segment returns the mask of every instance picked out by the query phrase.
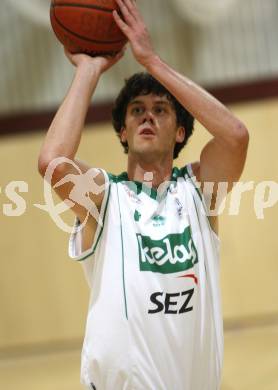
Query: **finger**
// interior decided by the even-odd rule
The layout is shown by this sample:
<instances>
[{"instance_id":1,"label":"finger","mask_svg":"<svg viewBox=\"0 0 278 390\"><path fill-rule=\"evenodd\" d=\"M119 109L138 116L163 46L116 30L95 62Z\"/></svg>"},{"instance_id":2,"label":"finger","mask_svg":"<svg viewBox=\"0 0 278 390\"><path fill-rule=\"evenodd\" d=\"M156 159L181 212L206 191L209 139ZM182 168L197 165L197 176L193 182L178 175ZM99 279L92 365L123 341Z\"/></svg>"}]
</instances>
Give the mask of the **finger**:
<instances>
[{"instance_id":1,"label":"finger","mask_svg":"<svg viewBox=\"0 0 278 390\"><path fill-rule=\"evenodd\" d=\"M134 17L126 3L122 0L116 0L116 1L120 8L120 10L122 14L125 21L130 25L131 25L136 21L135 17Z\"/></svg>"},{"instance_id":2,"label":"finger","mask_svg":"<svg viewBox=\"0 0 278 390\"><path fill-rule=\"evenodd\" d=\"M123 0L125 3L127 8L134 18L135 19L137 19L140 15L136 4L136 0Z\"/></svg>"},{"instance_id":3,"label":"finger","mask_svg":"<svg viewBox=\"0 0 278 390\"><path fill-rule=\"evenodd\" d=\"M72 55L64 45L64 53L66 56L71 62L73 65L73 60Z\"/></svg>"},{"instance_id":4,"label":"finger","mask_svg":"<svg viewBox=\"0 0 278 390\"><path fill-rule=\"evenodd\" d=\"M64 52L67 57L70 57L71 54L70 53L66 47L64 45Z\"/></svg>"},{"instance_id":5,"label":"finger","mask_svg":"<svg viewBox=\"0 0 278 390\"><path fill-rule=\"evenodd\" d=\"M108 65L109 67L113 65L119 61L124 55L124 51L121 51L119 52L114 56L109 59L109 63Z\"/></svg>"},{"instance_id":6,"label":"finger","mask_svg":"<svg viewBox=\"0 0 278 390\"><path fill-rule=\"evenodd\" d=\"M123 20L119 15L117 11L115 9L113 12L113 16L116 23L121 30L126 36L129 40L130 36L130 33L131 31L129 26Z\"/></svg>"},{"instance_id":7,"label":"finger","mask_svg":"<svg viewBox=\"0 0 278 390\"><path fill-rule=\"evenodd\" d=\"M106 58L116 59L114 58L120 57L125 54L126 48L127 50L127 46L125 45L121 50L116 53L115 52L112 56L111 54L106 56L108 57Z\"/></svg>"},{"instance_id":8,"label":"finger","mask_svg":"<svg viewBox=\"0 0 278 390\"><path fill-rule=\"evenodd\" d=\"M121 0L124 1L126 5L133 17L137 22L140 21L142 21L142 17L140 13L137 5L136 0Z\"/></svg>"},{"instance_id":9,"label":"finger","mask_svg":"<svg viewBox=\"0 0 278 390\"><path fill-rule=\"evenodd\" d=\"M70 59L72 61L74 60L74 56L75 54L70 52L64 45L64 52L68 59Z\"/></svg>"},{"instance_id":10,"label":"finger","mask_svg":"<svg viewBox=\"0 0 278 390\"><path fill-rule=\"evenodd\" d=\"M115 59L117 61L124 56L125 52L125 48L124 50L122 50L118 53L116 54Z\"/></svg>"},{"instance_id":11,"label":"finger","mask_svg":"<svg viewBox=\"0 0 278 390\"><path fill-rule=\"evenodd\" d=\"M122 49L117 53L117 55L120 54L118 55L123 54L124 55L127 49L127 45L124 45Z\"/></svg>"},{"instance_id":12,"label":"finger","mask_svg":"<svg viewBox=\"0 0 278 390\"><path fill-rule=\"evenodd\" d=\"M112 61L117 60L117 59L122 57L125 53L126 49L126 47L125 47L118 52L112 56L111 57L109 56L110 57Z\"/></svg>"}]
</instances>

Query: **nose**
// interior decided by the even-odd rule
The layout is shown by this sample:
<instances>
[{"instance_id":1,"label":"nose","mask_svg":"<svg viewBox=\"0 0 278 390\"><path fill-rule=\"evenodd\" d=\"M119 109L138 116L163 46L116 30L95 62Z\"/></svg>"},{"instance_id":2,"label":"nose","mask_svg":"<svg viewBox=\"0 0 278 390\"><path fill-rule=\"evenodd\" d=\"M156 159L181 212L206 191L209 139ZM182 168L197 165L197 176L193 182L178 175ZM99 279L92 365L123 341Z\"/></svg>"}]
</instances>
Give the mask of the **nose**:
<instances>
[{"instance_id":1,"label":"nose","mask_svg":"<svg viewBox=\"0 0 278 390\"><path fill-rule=\"evenodd\" d=\"M143 117L143 123L147 122L153 124L154 124L154 117L153 113L149 110L146 110Z\"/></svg>"}]
</instances>

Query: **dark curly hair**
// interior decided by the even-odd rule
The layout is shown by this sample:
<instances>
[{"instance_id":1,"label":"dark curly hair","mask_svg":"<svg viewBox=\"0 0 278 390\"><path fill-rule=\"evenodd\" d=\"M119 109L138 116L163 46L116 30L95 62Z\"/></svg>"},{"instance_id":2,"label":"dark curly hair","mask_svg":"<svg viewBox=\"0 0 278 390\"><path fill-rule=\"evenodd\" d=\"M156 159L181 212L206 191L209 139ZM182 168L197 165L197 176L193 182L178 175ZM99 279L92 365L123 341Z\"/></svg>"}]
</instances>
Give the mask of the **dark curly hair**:
<instances>
[{"instance_id":1,"label":"dark curly hair","mask_svg":"<svg viewBox=\"0 0 278 390\"><path fill-rule=\"evenodd\" d=\"M193 132L194 122L194 118L176 99L170 92L153 77L147 73L143 72L141 73L137 73L128 79L125 80L125 84L115 101L112 113L112 124L119 138L121 130L124 127L128 103L137 96L142 95L154 94L158 96L166 96L172 105L176 113L177 125L185 128L185 137L184 141L175 145L173 159L177 158L181 150L183 149ZM128 153L128 143L120 141L124 148L125 153Z\"/></svg>"}]
</instances>

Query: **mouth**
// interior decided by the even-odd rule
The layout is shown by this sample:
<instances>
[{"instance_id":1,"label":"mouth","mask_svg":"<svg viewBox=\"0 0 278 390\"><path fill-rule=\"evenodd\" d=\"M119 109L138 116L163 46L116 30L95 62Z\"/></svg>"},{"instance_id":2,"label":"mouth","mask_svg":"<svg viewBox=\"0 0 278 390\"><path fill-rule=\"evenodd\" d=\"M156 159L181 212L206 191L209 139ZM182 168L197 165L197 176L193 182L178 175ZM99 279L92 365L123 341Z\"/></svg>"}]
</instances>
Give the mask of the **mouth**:
<instances>
[{"instance_id":1,"label":"mouth","mask_svg":"<svg viewBox=\"0 0 278 390\"><path fill-rule=\"evenodd\" d=\"M149 127L146 127L144 128L139 131L139 135L150 136L155 136L155 133L153 129Z\"/></svg>"}]
</instances>

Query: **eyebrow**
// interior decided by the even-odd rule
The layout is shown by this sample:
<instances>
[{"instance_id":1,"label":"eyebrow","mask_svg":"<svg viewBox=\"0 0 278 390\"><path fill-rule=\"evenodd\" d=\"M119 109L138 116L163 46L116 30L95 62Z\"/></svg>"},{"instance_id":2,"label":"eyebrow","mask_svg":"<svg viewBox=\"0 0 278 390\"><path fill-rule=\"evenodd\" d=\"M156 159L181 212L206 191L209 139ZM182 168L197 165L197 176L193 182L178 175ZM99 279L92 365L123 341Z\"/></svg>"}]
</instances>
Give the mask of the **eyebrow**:
<instances>
[{"instance_id":1,"label":"eyebrow","mask_svg":"<svg viewBox=\"0 0 278 390\"><path fill-rule=\"evenodd\" d=\"M171 107L171 103L169 101L163 100L158 100L153 103L155 104L170 105ZM145 103L141 100L137 100L139 99L135 100L134 100L129 103L129 107L131 105L141 104L143 104Z\"/></svg>"}]
</instances>

